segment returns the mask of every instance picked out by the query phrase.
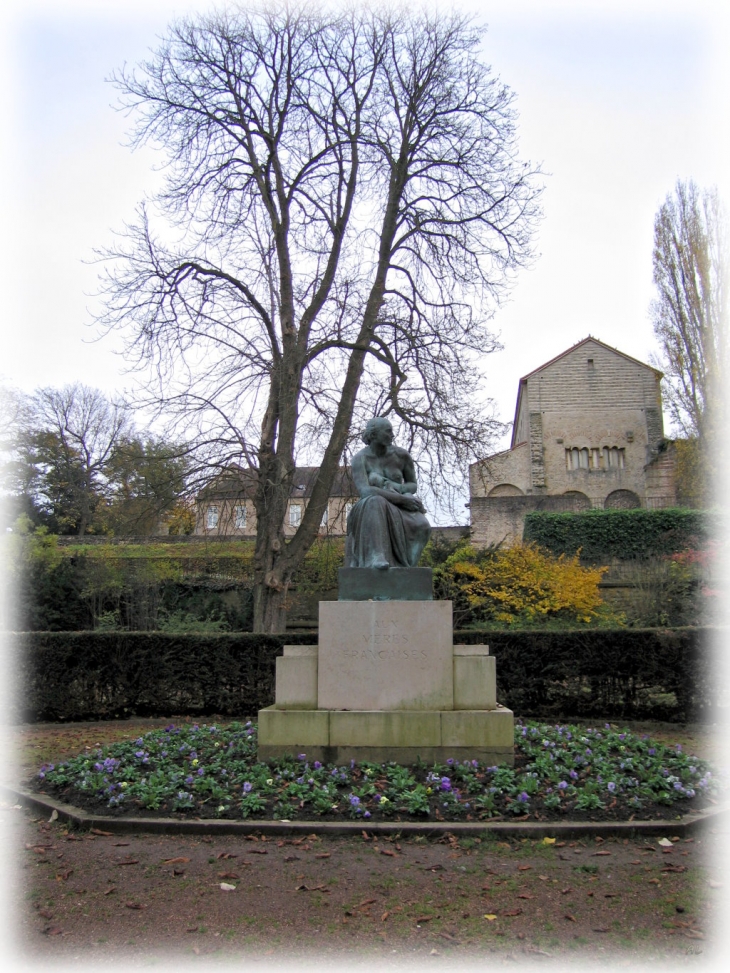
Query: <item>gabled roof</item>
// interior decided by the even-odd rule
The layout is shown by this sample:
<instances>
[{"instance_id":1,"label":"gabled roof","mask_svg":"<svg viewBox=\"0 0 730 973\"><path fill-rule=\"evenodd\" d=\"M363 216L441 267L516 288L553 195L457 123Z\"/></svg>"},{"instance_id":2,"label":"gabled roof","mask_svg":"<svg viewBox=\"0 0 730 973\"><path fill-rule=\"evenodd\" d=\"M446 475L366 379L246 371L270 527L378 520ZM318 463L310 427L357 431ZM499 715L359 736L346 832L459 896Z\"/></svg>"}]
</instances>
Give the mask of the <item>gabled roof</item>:
<instances>
[{"instance_id":1,"label":"gabled roof","mask_svg":"<svg viewBox=\"0 0 730 973\"><path fill-rule=\"evenodd\" d=\"M635 364L637 364L654 372L661 377L663 373L652 366L638 360L590 335L559 354L552 359L536 368L521 378L520 383L524 382L538 372L553 364L582 346L588 342L593 342L615 354Z\"/></svg>"},{"instance_id":2,"label":"gabled roof","mask_svg":"<svg viewBox=\"0 0 730 973\"><path fill-rule=\"evenodd\" d=\"M254 498L258 471L237 466L233 466L214 477L197 495L198 500ZM319 471L319 467L296 467L291 493L291 499L311 497ZM335 476L330 497L355 497L356 492L349 467L340 466Z\"/></svg>"},{"instance_id":3,"label":"gabled roof","mask_svg":"<svg viewBox=\"0 0 730 973\"><path fill-rule=\"evenodd\" d=\"M661 379L663 373L652 366L638 360L588 334L588 336L520 378L510 448L514 448L517 444L515 439L522 395L529 379L541 371L550 366L587 343L592 342L632 363L636 364L653 372Z\"/></svg>"}]
</instances>

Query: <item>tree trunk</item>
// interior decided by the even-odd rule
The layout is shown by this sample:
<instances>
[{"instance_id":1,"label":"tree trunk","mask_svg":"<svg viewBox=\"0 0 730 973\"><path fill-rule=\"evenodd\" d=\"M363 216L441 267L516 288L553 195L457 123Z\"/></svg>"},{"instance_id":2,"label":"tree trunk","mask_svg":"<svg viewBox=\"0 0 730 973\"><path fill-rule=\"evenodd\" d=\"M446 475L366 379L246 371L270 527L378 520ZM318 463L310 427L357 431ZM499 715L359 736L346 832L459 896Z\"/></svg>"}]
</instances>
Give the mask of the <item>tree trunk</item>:
<instances>
[{"instance_id":1,"label":"tree trunk","mask_svg":"<svg viewBox=\"0 0 730 973\"><path fill-rule=\"evenodd\" d=\"M283 634L286 628L287 608L288 584L279 589L263 582L254 585L254 616L253 631L257 633L276 634Z\"/></svg>"}]
</instances>

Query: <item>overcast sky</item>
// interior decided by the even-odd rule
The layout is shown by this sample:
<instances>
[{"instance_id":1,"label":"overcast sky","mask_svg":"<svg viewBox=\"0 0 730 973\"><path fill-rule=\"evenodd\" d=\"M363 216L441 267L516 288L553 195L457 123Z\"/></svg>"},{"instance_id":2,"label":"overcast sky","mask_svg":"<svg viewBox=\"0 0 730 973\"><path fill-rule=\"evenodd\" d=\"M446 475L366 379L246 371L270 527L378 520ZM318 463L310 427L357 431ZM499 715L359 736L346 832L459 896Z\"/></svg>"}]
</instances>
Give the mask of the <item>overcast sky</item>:
<instances>
[{"instance_id":1,"label":"overcast sky","mask_svg":"<svg viewBox=\"0 0 730 973\"><path fill-rule=\"evenodd\" d=\"M487 389L504 420L512 419L518 378L590 333L643 361L656 349L648 312L652 291L651 251L654 214L679 177L719 186L728 199L727 69L718 54L728 50L729 34L718 3L680 2L516 0L491 2L460 4L479 13L489 26L483 54L496 73L516 92L522 156L541 164L545 173L544 217L537 241L538 258L532 269L521 274L508 304L493 319L505 349L486 359ZM131 152L124 144L129 121L111 108L116 94L105 80L116 67L142 59L173 15L208 5L163 0L25 3L6 7L3 56L4 192L3 315L5 334L0 378L25 390L81 380L110 392L132 385L111 338L95 341L91 324L97 269L88 263L94 248L109 244L113 230L133 217L136 202L158 183L152 151Z\"/></svg>"}]
</instances>

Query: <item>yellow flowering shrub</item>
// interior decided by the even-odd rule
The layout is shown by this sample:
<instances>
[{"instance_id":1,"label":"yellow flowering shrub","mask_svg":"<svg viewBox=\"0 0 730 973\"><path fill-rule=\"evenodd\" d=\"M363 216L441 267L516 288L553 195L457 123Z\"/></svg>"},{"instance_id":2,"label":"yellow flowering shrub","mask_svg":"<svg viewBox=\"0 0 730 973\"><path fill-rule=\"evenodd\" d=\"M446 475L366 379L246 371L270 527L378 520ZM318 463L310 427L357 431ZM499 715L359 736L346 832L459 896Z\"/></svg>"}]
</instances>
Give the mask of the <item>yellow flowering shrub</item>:
<instances>
[{"instance_id":1,"label":"yellow flowering shrub","mask_svg":"<svg viewBox=\"0 0 730 973\"><path fill-rule=\"evenodd\" d=\"M581 567L578 557L553 556L533 544L523 544L508 549L479 552L468 546L460 547L436 572L437 595L454 601L456 624L500 623L510 625L517 623L536 624L552 619L568 622L589 623L607 615L598 587L607 567ZM615 616L612 620L619 622L621 617Z\"/></svg>"}]
</instances>

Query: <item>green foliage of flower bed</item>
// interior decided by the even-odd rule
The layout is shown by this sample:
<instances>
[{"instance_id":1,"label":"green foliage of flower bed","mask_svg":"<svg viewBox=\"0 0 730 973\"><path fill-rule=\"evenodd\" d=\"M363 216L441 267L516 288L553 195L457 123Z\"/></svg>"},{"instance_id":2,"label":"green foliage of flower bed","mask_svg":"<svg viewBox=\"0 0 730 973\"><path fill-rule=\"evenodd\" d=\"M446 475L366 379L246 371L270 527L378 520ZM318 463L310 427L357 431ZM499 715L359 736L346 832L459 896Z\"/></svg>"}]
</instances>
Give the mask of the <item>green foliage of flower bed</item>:
<instances>
[{"instance_id":1,"label":"green foliage of flower bed","mask_svg":"<svg viewBox=\"0 0 730 973\"><path fill-rule=\"evenodd\" d=\"M607 724L601 729L519 722L515 728L516 767L487 766L475 760L447 760L445 764L406 766L352 761L343 767L308 760L306 754L257 762L257 727L252 721L227 725L172 725L148 733L134 741L109 745L57 765L44 765L34 779L35 788L91 810L122 814L149 814L228 819L314 819L473 821L509 818L555 820L569 814L571 818L650 819L706 806L708 796L719 794L722 785L705 762L683 753L681 746L669 747Z\"/></svg>"},{"instance_id":2,"label":"green foliage of flower bed","mask_svg":"<svg viewBox=\"0 0 730 973\"><path fill-rule=\"evenodd\" d=\"M529 513L525 519L523 538L526 543L533 542L557 555L563 554L571 556L579 552L582 560L588 562L601 561L612 558L631 559L670 554L697 546L719 532L719 516L700 511L678 508L652 510L640 508L624 510L592 510L581 513L560 513L538 512Z\"/></svg>"}]
</instances>

